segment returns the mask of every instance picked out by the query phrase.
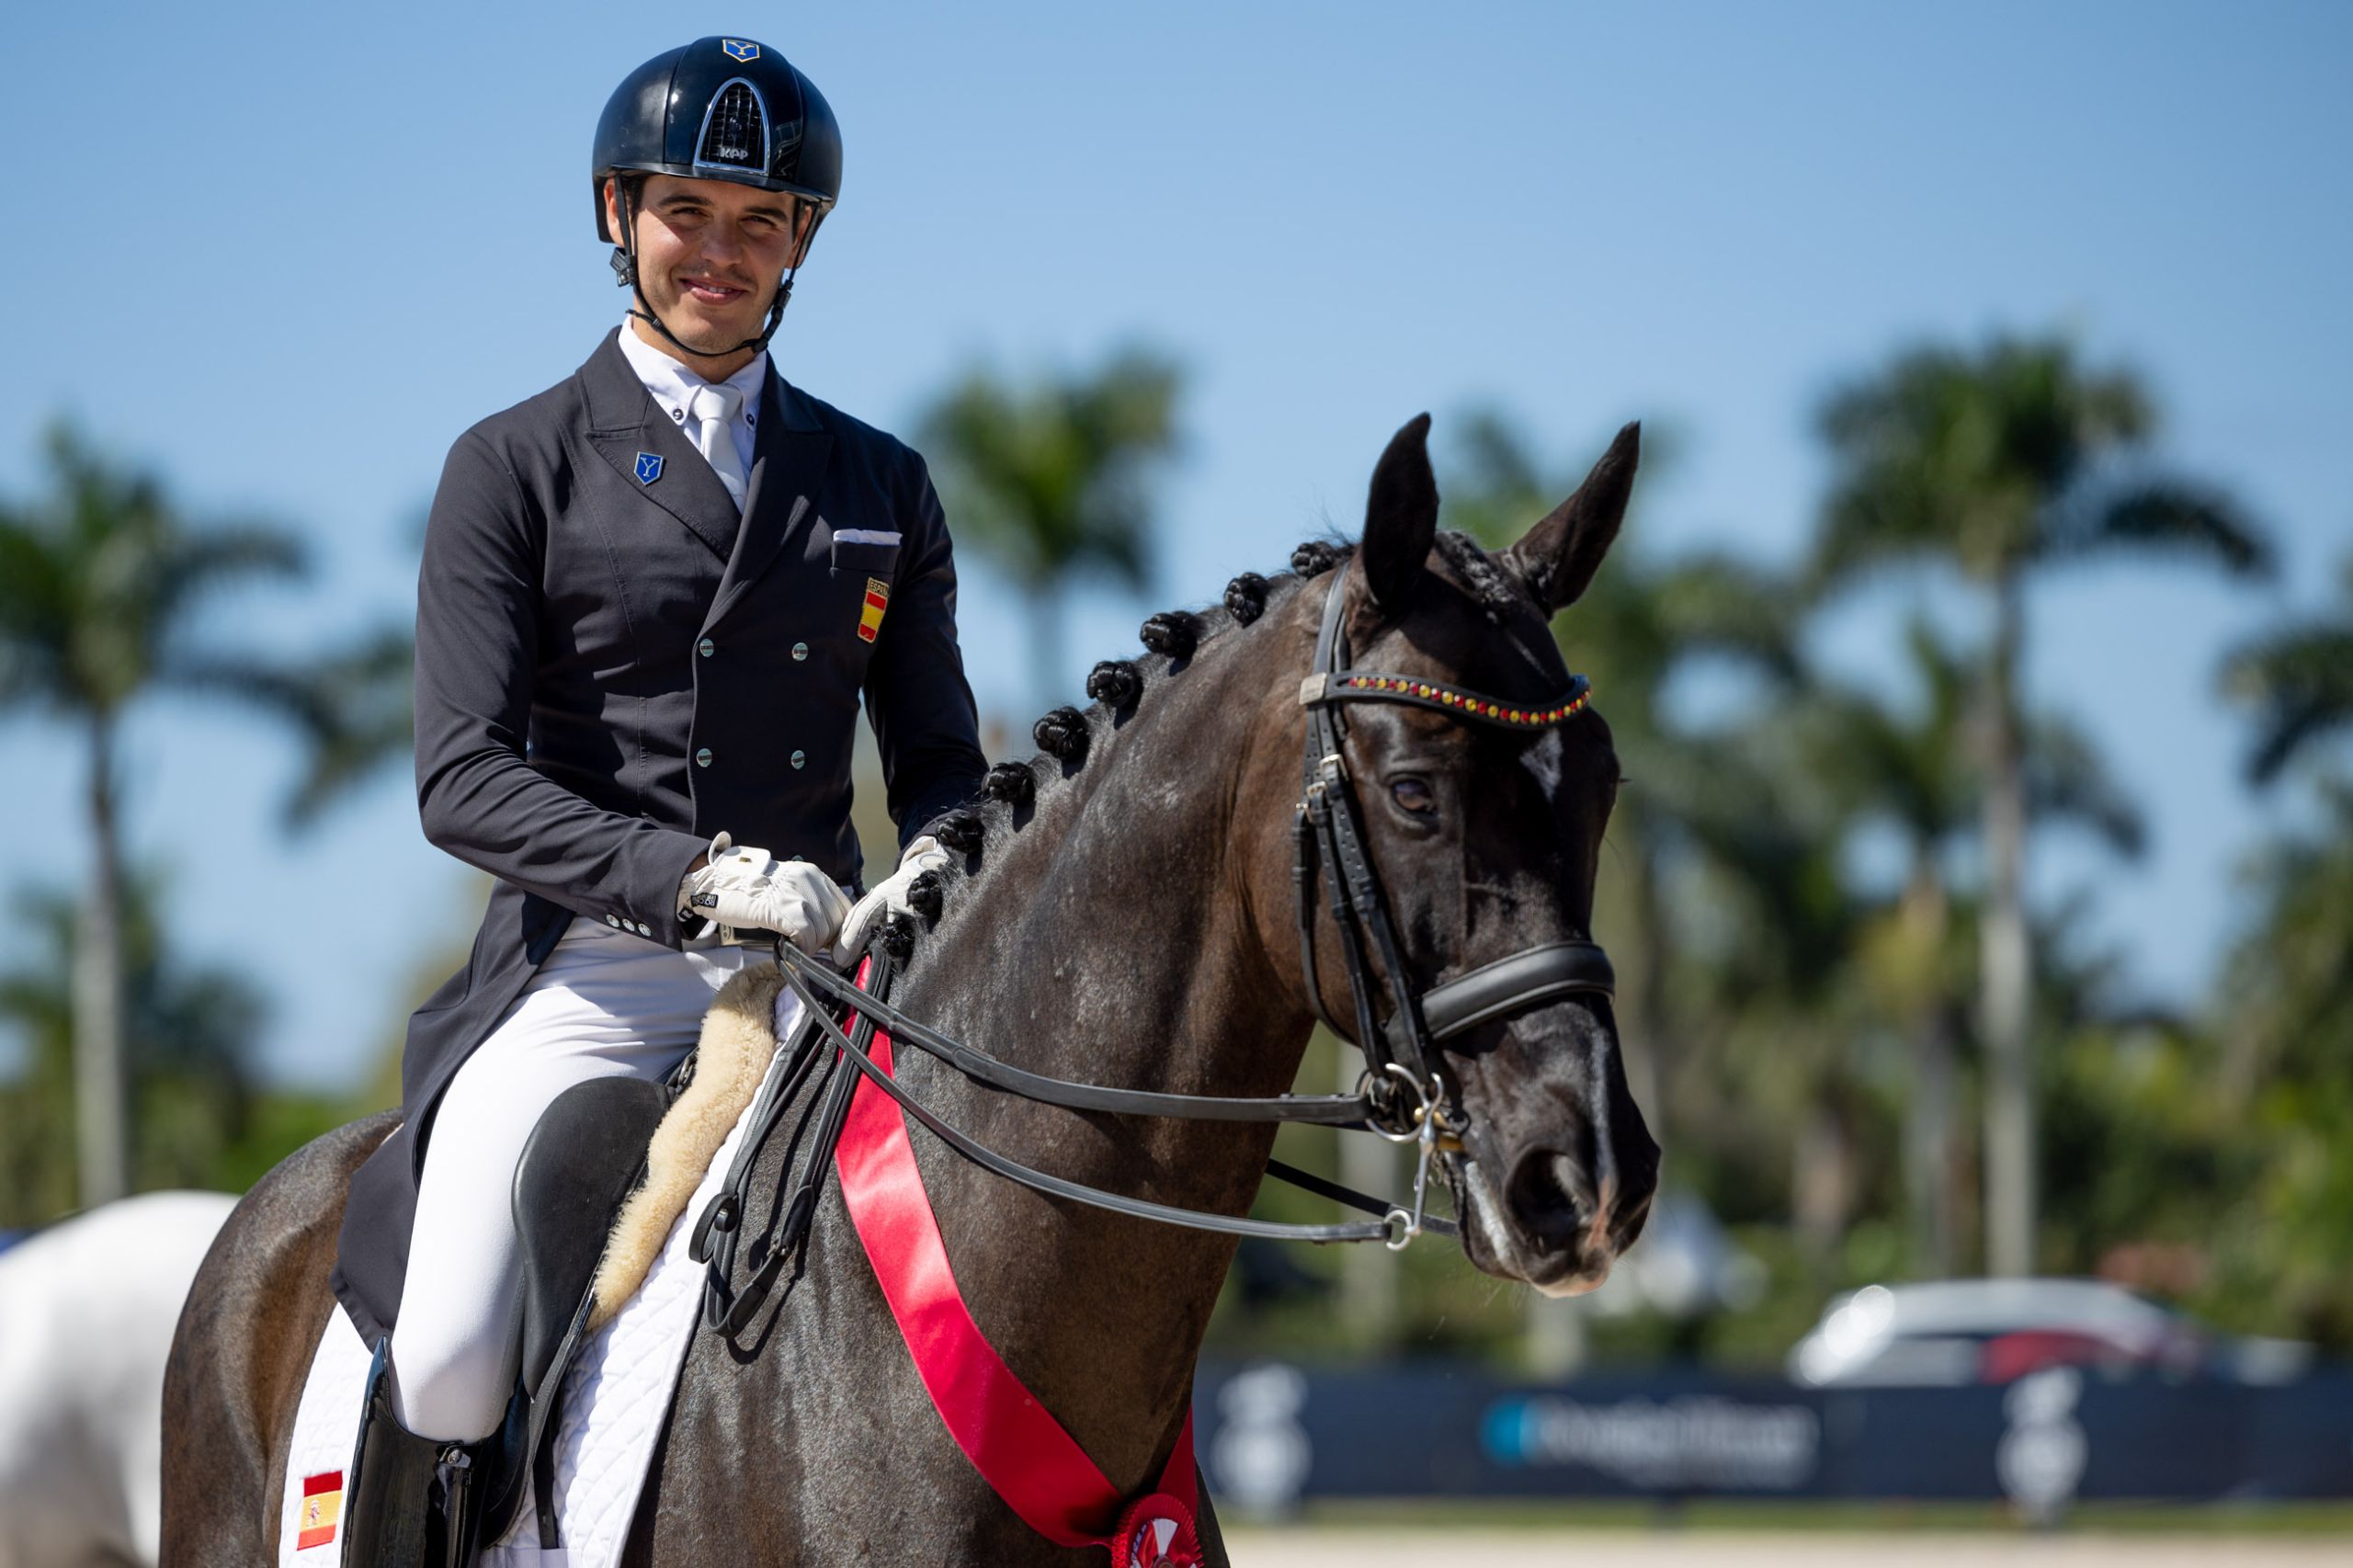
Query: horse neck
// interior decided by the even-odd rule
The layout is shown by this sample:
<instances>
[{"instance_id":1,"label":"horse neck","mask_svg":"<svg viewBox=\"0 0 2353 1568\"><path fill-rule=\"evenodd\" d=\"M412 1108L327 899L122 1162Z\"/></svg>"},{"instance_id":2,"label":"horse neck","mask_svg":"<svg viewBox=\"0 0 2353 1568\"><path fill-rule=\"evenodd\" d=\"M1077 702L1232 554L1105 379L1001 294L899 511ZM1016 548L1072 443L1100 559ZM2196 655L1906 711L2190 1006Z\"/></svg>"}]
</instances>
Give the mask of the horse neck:
<instances>
[{"instance_id":1,"label":"horse neck","mask_svg":"<svg viewBox=\"0 0 2353 1568\"><path fill-rule=\"evenodd\" d=\"M1265 624L1221 631L1176 671L1153 659L1144 693L1123 717L1092 710L1088 758L1075 770L1045 758L1033 809L992 806L978 872L952 879L940 925L921 938L901 994L909 1011L960 1039L1039 1073L1110 1085L1226 1096L1279 1094L1291 1085L1310 1028L1297 992L1269 960L1266 935L1290 920L1288 867L1268 850L1288 836L1288 718L1307 644L1270 607ZM969 1165L917 1132L919 1155L954 1268L981 1327L1017 1372L1123 1489L1148 1484L1184 1411L1201 1337L1234 1248L1232 1238L1120 1217L1043 1197ZM1021 1162L1110 1191L1189 1208L1245 1212L1273 1142L1271 1126L1081 1115L983 1088L926 1061L908 1077L957 1125Z\"/></svg>"}]
</instances>

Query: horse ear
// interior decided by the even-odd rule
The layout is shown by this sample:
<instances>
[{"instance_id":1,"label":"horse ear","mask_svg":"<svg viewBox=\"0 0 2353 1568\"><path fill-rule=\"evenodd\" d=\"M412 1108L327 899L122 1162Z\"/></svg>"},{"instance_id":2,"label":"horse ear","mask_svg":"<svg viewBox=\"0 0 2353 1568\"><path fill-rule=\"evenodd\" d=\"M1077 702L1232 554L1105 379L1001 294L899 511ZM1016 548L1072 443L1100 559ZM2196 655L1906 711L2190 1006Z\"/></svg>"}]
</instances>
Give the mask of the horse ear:
<instances>
[{"instance_id":1,"label":"horse ear","mask_svg":"<svg viewBox=\"0 0 2353 1568\"><path fill-rule=\"evenodd\" d=\"M1577 600L1586 590L1620 528L1639 457L1639 421L1625 425L1575 493L1505 552L1549 611L1556 612Z\"/></svg>"},{"instance_id":2,"label":"horse ear","mask_svg":"<svg viewBox=\"0 0 2353 1568\"><path fill-rule=\"evenodd\" d=\"M1404 611L1424 575L1435 536L1438 497L1426 443L1431 418L1426 412L1410 421L1394 435L1377 465L1370 484L1361 554L1366 586L1378 608L1392 617Z\"/></svg>"}]
</instances>

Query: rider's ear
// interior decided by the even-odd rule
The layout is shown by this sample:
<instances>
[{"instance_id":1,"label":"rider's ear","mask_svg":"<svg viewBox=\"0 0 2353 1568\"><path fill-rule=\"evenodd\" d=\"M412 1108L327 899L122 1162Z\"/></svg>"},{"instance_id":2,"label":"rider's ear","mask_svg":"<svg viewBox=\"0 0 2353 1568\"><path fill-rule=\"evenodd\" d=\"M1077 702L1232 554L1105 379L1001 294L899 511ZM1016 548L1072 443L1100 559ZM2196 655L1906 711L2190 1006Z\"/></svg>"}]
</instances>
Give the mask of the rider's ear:
<instances>
[{"instance_id":1,"label":"rider's ear","mask_svg":"<svg viewBox=\"0 0 2353 1568\"><path fill-rule=\"evenodd\" d=\"M1438 497L1427 448L1430 416L1425 412L1397 431L1377 465L1371 480L1361 554L1365 585L1376 604L1387 615L1402 614L1424 575L1435 535Z\"/></svg>"},{"instance_id":2,"label":"rider's ear","mask_svg":"<svg viewBox=\"0 0 2353 1568\"><path fill-rule=\"evenodd\" d=\"M1576 492L1506 552L1547 610L1556 612L1582 597L1614 540L1622 522L1639 458L1639 422L1626 424Z\"/></svg>"}]
</instances>

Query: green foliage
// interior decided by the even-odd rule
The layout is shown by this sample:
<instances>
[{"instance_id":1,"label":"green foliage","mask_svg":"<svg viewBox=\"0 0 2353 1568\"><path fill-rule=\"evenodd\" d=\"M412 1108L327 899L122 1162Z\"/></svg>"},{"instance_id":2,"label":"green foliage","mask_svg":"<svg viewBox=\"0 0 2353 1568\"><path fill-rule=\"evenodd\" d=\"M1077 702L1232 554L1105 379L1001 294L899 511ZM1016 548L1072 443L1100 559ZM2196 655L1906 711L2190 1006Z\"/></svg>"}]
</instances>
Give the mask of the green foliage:
<instances>
[{"instance_id":1,"label":"green foliage","mask_svg":"<svg viewBox=\"0 0 2353 1568\"><path fill-rule=\"evenodd\" d=\"M2326 619L2275 630L2249 642L2230 654L2222 671L2224 689L2234 699L2256 710L2258 738L2246 762L2248 776L2258 785L2273 781L2297 756L2308 754L2327 739L2353 729L2353 555L2341 567L2338 604Z\"/></svg>"},{"instance_id":2,"label":"green foliage","mask_svg":"<svg viewBox=\"0 0 2353 1568\"><path fill-rule=\"evenodd\" d=\"M1028 597L1033 680L1041 698L1051 700L1061 657L1061 597L1073 581L1096 574L1139 591L1150 581L1157 475L1176 446L1176 410L1183 376L1174 362L1151 350L1129 347L1095 370L1011 383L987 369L973 369L922 415L916 439L933 463L956 537L994 562Z\"/></svg>"},{"instance_id":3,"label":"green foliage","mask_svg":"<svg viewBox=\"0 0 2353 1568\"><path fill-rule=\"evenodd\" d=\"M152 878L132 879L124 905L126 1062L131 1085L131 1176L134 1188L221 1186L233 1172L232 1154L252 1138L257 1095L244 1056L267 1014L259 991L240 976L218 969L188 967L165 952ZM74 926L73 903L60 892L43 890L17 895L17 924L37 936L28 959L0 976L0 1022L13 1026L25 1049L25 1066L13 1081L0 1085L0 1225L29 1225L54 1218L74 1208L71 956Z\"/></svg>"},{"instance_id":4,"label":"green foliage","mask_svg":"<svg viewBox=\"0 0 2353 1568\"><path fill-rule=\"evenodd\" d=\"M2199 556L2239 575L2267 570L2268 548L2231 499L2186 480L2120 466L2143 454L2157 425L2153 398L2136 374L2085 367L2066 340L1996 337L1975 352L1938 345L1912 349L1836 391L1822 406L1818 426L1837 467L1813 549L1816 581L1832 585L1880 565L1909 559L1949 560L1981 582L1999 581L2038 563L2123 551Z\"/></svg>"}]
</instances>

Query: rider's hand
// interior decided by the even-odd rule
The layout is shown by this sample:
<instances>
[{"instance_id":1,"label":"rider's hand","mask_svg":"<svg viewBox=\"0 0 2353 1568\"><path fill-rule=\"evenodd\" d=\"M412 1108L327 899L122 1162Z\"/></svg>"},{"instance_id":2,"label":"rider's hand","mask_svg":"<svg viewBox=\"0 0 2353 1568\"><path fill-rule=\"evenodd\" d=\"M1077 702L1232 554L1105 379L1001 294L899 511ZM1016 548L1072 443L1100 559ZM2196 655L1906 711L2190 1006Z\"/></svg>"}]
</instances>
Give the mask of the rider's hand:
<instances>
[{"instance_id":1,"label":"rider's hand","mask_svg":"<svg viewBox=\"0 0 2353 1568\"><path fill-rule=\"evenodd\" d=\"M941 869L949 864L949 856L930 835L919 835L908 844L897 870L864 894L842 923L834 956L837 964L846 967L856 960L873 930L887 912L912 913L907 899L907 888L922 871Z\"/></svg>"},{"instance_id":2,"label":"rider's hand","mask_svg":"<svg viewBox=\"0 0 2353 1568\"><path fill-rule=\"evenodd\" d=\"M708 863L689 871L681 885L682 915L696 915L723 926L769 931L780 935L804 951L820 951L834 939L850 900L824 871L799 858L779 862L761 848L732 847L726 833L714 838Z\"/></svg>"}]
</instances>

